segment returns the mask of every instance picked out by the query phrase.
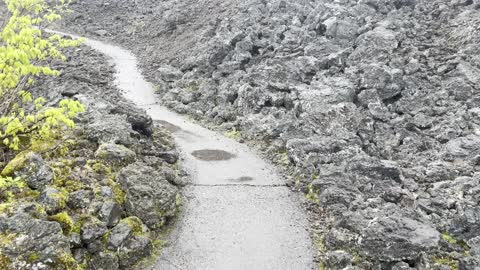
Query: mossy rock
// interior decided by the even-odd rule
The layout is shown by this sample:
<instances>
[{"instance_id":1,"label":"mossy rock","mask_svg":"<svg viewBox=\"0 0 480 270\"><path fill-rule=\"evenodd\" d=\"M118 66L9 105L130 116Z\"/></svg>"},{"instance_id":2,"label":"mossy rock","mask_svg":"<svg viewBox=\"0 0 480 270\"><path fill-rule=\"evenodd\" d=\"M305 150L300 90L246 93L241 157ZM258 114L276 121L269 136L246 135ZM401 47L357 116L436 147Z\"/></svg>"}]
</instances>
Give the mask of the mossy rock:
<instances>
[{"instance_id":1,"label":"mossy rock","mask_svg":"<svg viewBox=\"0 0 480 270\"><path fill-rule=\"evenodd\" d=\"M29 152L25 151L20 153L16 155L16 157L9 162L4 168L1 173L1 176L11 176L17 171L23 168L24 167L26 162L29 158L32 153L33 152Z\"/></svg>"},{"instance_id":2,"label":"mossy rock","mask_svg":"<svg viewBox=\"0 0 480 270\"><path fill-rule=\"evenodd\" d=\"M101 144L98 149L95 153L95 158L103 160L109 163L116 164L127 165L135 161L137 155L133 151L122 145L115 144L109 143Z\"/></svg>"},{"instance_id":3,"label":"mossy rock","mask_svg":"<svg viewBox=\"0 0 480 270\"><path fill-rule=\"evenodd\" d=\"M71 217L69 216L67 212L61 212L55 215L49 216L49 220L58 222L61 226L64 234L67 235L68 235L71 233L75 226L75 224Z\"/></svg>"},{"instance_id":4,"label":"mossy rock","mask_svg":"<svg viewBox=\"0 0 480 270\"><path fill-rule=\"evenodd\" d=\"M121 220L120 222L126 223L131 228L134 235L142 235L145 233L144 226L143 222L137 217L133 216L131 216Z\"/></svg>"},{"instance_id":5,"label":"mossy rock","mask_svg":"<svg viewBox=\"0 0 480 270\"><path fill-rule=\"evenodd\" d=\"M43 205L44 206L47 213L52 214L56 213L60 211L66 207L66 204L68 200L69 195L67 191L63 189L58 189L51 187L46 187L37 200L37 202Z\"/></svg>"}]
</instances>

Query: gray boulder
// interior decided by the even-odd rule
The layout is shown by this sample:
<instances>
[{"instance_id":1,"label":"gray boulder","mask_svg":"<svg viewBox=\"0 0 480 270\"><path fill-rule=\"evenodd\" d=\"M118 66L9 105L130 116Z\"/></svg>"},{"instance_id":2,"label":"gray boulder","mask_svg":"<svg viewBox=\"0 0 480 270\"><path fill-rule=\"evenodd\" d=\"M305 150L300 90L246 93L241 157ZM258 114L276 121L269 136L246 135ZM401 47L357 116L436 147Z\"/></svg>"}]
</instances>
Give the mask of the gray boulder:
<instances>
[{"instance_id":1,"label":"gray boulder","mask_svg":"<svg viewBox=\"0 0 480 270\"><path fill-rule=\"evenodd\" d=\"M117 251L119 262L120 268L127 268L133 265L141 259L150 256L152 251L153 247L151 240L144 236L134 236L126 241L123 246L118 249Z\"/></svg>"},{"instance_id":2,"label":"gray boulder","mask_svg":"<svg viewBox=\"0 0 480 270\"><path fill-rule=\"evenodd\" d=\"M129 103L121 101L110 111L112 114L127 115L127 120L131 125L132 129L144 135L149 136L152 134L152 127L153 122L151 117L147 115L145 111Z\"/></svg>"},{"instance_id":3,"label":"gray boulder","mask_svg":"<svg viewBox=\"0 0 480 270\"><path fill-rule=\"evenodd\" d=\"M383 27L378 27L374 29L363 34L359 36L356 42L357 46L354 52L350 55L349 60L355 62L359 61L364 62L368 59L368 61L379 61L388 59L390 55L398 46L398 42L396 38L395 32L394 32Z\"/></svg>"},{"instance_id":4,"label":"gray boulder","mask_svg":"<svg viewBox=\"0 0 480 270\"><path fill-rule=\"evenodd\" d=\"M183 75L183 73L178 69L172 66L168 65L163 65L157 69L160 79L162 79L164 81L169 82L173 82L179 80Z\"/></svg>"},{"instance_id":5,"label":"gray boulder","mask_svg":"<svg viewBox=\"0 0 480 270\"><path fill-rule=\"evenodd\" d=\"M46 187L41 193L37 200L38 203L42 204L45 208L46 212L49 214L53 214L58 212L64 208L65 208L68 198L68 193L62 192L52 187Z\"/></svg>"},{"instance_id":6,"label":"gray boulder","mask_svg":"<svg viewBox=\"0 0 480 270\"><path fill-rule=\"evenodd\" d=\"M129 224L125 222L122 222L113 228L108 239L107 244L108 249L115 250L121 246L128 239L133 236L133 229Z\"/></svg>"},{"instance_id":7,"label":"gray boulder","mask_svg":"<svg viewBox=\"0 0 480 270\"><path fill-rule=\"evenodd\" d=\"M368 257L387 262L418 259L422 252L427 252L438 247L440 239L440 233L433 227L426 222L418 218L412 213L406 213L399 209L394 205L389 205L379 211L374 211L370 208L347 214L345 219L340 224L362 235L358 241L359 248L362 254Z\"/></svg>"},{"instance_id":8,"label":"gray boulder","mask_svg":"<svg viewBox=\"0 0 480 270\"><path fill-rule=\"evenodd\" d=\"M105 224L95 219L92 219L85 221L82 225L80 232L81 238L83 243L89 244L93 243L96 240L100 239L104 234L108 232L108 229L107 229Z\"/></svg>"},{"instance_id":9,"label":"gray boulder","mask_svg":"<svg viewBox=\"0 0 480 270\"><path fill-rule=\"evenodd\" d=\"M119 221L121 217L122 213L122 209L121 208L117 203L110 201L108 201L103 203L98 213L99 218L102 222L106 223L107 227L112 227L116 225Z\"/></svg>"},{"instance_id":10,"label":"gray boulder","mask_svg":"<svg viewBox=\"0 0 480 270\"><path fill-rule=\"evenodd\" d=\"M343 269L351 264L352 257L353 256L348 253L342 250L338 250L336 251L332 251L327 253L326 255L326 259L325 263L328 269Z\"/></svg>"},{"instance_id":11,"label":"gray boulder","mask_svg":"<svg viewBox=\"0 0 480 270\"><path fill-rule=\"evenodd\" d=\"M100 143L114 143L123 145L127 146L132 145L133 141L131 137L132 130L131 125L127 120L127 115L109 114L103 114L99 113L93 114L92 118L89 122L85 127L85 134L88 139L95 142Z\"/></svg>"},{"instance_id":12,"label":"gray boulder","mask_svg":"<svg viewBox=\"0 0 480 270\"><path fill-rule=\"evenodd\" d=\"M18 172L15 173L16 175L25 179L25 181L30 188L36 190L42 190L48 185L52 183L54 175L52 170L44 161L41 156L35 153L29 154L28 160L24 163L26 164L24 168Z\"/></svg>"},{"instance_id":13,"label":"gray boulder","mask_svg":"<svg viewBox=\"0 0 480 270\"><path fill-rule=\"evenodd\" d=\"M41 265L50 265L43 269L55 269L52 265L60 263L60 257L70 254L70 247L68 239L63 235L61 227L59 223L37 219L28 214L19 212L10 217L0 219L0 233L3 240L0 246L0 253L9 258L12 264L10 269L35 269ZM27 268L16 268L22 266Z\"/></svg>"},{"instance_id":14,"label":"gray boulder","mask_svg":"<svg viewBox=\"0 0 480 270\"><path fill-rule=\"evenodd\" d=\"M67 204L70 208L75 209L85 209L89 206L92 201L94 197L94 195L93 191L89 190L76 190L78 191L70 192Z\"/></svg>"},{"instance_id":15,"label":"gray boulder","mask_svg":"<svg viewBox=\"0 0 480 270\"><path fill-rule=\"evenodd\" d=\"M139 217L149 228L153 229L161 227L165 222L167 218L173 216L176 208L176 198L178 191L176 187L169 183L161 173L143 163L137 162L122 169L117 176L117 180L126 192L126 198L125 207L128 214Z\"/></svg>"},{"instance_id":16,"label":"gray boulder","mask_svg":"<svg viewBox=\"0 0 480 270\"><path fill-rule=\"evenodd\" d=\"M118 270L119 268L118 260L117 256L113 253L107 252L103 252L103 251L96 254L94 254L88 264L88 269L101 270Z\"/></svg>"},{"instance_id":17,"label":"gray boulder","mask_svg":"<svg viewBox=\"0 0 480 270\"><path fill-rule=\"evenodd\" d=\"M136 155L133 151L122 145L115 144L111 143L105 143L101 144L95 153L95 157L99 159L104 160L110 163L123 164L127 164L131 163L135 161Z\"/></svg>"}]
</instances>

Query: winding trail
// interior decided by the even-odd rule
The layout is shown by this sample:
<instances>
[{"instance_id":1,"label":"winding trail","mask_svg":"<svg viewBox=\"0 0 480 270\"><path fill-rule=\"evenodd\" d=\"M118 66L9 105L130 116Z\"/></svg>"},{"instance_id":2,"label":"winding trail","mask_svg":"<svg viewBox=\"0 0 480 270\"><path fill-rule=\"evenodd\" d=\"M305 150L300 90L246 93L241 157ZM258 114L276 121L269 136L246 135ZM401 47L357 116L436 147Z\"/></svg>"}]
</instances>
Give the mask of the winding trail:
<instances>
[{"instance_id":1,"label":"winding trail","mask_svg":"<svg viewBox=\"0 0 480 270\"><path fill-rule=\"evenodd\" d=\"M111 58L116 68L116 82L127 98L146 111L153 119L161 122L172 131L182 156L182 161L193 178L193 183L185 188L184 192L186 199L183 213L168 239L170 244L162 250L162 254L150 269L173 270L222 270L245 269L306 270L315 268L313 246L308 233L306 216L295 197L284 184L284 180L271 165L260 159L245 145L199 126L157 104L153 88L143 77L137 67L137 61L134 55L128 51L102 42L87 39L86 44Z\"/></svg>"}]
</instances>

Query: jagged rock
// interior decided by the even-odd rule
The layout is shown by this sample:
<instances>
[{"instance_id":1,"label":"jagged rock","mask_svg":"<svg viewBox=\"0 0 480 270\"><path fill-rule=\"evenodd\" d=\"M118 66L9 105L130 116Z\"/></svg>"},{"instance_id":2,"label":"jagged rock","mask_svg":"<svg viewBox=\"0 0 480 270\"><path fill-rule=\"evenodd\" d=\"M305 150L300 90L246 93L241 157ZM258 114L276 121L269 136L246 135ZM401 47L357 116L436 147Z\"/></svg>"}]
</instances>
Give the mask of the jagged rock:
<instances>
[{"instance_id":1,"label":"jagged rock","mask_svg":"<svg viewBox=\"0 0 480 270\"><path fill-rule=\"evenodd\" d=\"M344 251L340 250L329 252L326 255L326 259L325 263L328 268L331 269L343 269L351 264L352 256L348 253Z\"/></svg>"},{"instance_id":2,"label":"jagged rock","mask_svg":"<svg viewBox=\"0 0 480 270\"><path fill-rule=\"evenodd\" d=\"M25 181L30 188L36 190L43 190L47 186L52 183L54 175L52 170L44 161L41 156L35 153L29 154L28 160L25 167L21 170L15 173L16 175L25 179Z\"/></svg>"},{"instance_id":3,"label":"jagged rock","mask_svg":"<svg viewBox=\"0 0 480 270\"><path fill-rule=\"evenodd\" d=\"M357 46L354 52L350 55L349 59L352 61L364 61L366 58L370 61L379 60L383 60L387 59L392 52L398 47L398 42L394 32L383 27L378 27L374 29L363 34L359 36L356 42Z\"/></svg>"},{"instance_id":4,"label":"jagged rock","mask_svg":"<svg viewBox=\"0 0 480 270\"><path fill-rule=\"evenodd\" d=\"M93 219L94 220L85 221L87 222L83 223L80 231L81 235L82 242L89 244L93 243L96 240L100 239L104 234L108 232L106 225L100 222Z\"/></svg>"},{"instance_id":5,"label":"jagged rock","mask_svg":"<svg viewBox=\"0 0 480 270\"><path fill-rule=\"evenodd\" d=\"M69 242L71 246L75 248L79 248L82 247L82 243L81 239L80 234L76 233L77 232L72 232L71 234L70 232L70 237Z\"/></svg>"},{"instance_id":6,"label":"jagged rock","mask_svg":"<svg viewBox=\"0 0 480 270\"><path fill-rule=\"evenodd\" d=\"M463 214L458 216L453 219L448 229L448 232L460 239L464 240L468 240L472 238L477 237L480 230L480 207L476 206L475 207L471 207L464 209Z\"/></svg>"},{"instance_id":7,"label":"jagged rock","mask_svg":"<svg viewBox=\"0 0 480 270\"><path fill-rule=\"evenodd\" d=\"M119 269L118 259L116 255L112 253L106 252L100 252L94 255L93 255L88 265L89 269L102 270L115 270Z\"/></svg>"},{"instance_id":8,"label":"jagged rock","mask_svg":"<svg viewBox=\"0 0 480 270\"><path fill-rule=\"evenodd\" d=\"M163 66L159 67L157 71L158 71L160 78L161 79L167 82L173 82L180 79L183 75L183 73L178 69L172 66L168 65L161 65Z\"/></svg>"},{"instance_id":9,"label":"jagged rock","mask_svg":"<svg viewBox=\"0 0 480 270\"><path fill-rule=\"evenodd\" d=\"M112 227L116 225L119 221L121 217L122 213L122 209L120 207L117 203L110 201L108 201L103 203L101 209L100 209L98 214L99 218L102 222L106 223L107 227Z\"/></svg>"},{"instance_id":10,"label":"jagged rock","mask_svg":"<svg viewBox=\"0 0 480 270\"><path fill-rule=\"evenodd\" d=\"M399 262L395 264L392 268L392 270L412 270L416 268L411 268L408 263L404 262Z\"/></svg>"},{"instance_id":11,"label":"jagged rock","mask_svg":"<svg viewBox=\"0 0 480 270\"><path fill-rule=\"evenodd\" d=\"M21 210L9 217L0 219L0 231L3 245L0 248L0 253L11 260L13 269L21 269L15 267L22 265L29 269L34 269L40 265L54 265L60 262L61 257L70 254L70 248L68 239L63 235L61 225L56 222L40 220ZM34 256L35 260L28 260L29 256ZM56 269L53 267L47 266L43 269Z\"/></svg>"},{"instance_id":12,"label":"jagged rock","mask_svg":"<svg viewBox=\"0 0 480 270\"><path fill-rule=\"evenodd\" d=\"M156 156L160 157L162 159L166 162L170 164L175 164L178 160L179 157L177 152L173 151L167 151L165 152L161 152L156 154Z\"/></svg>"},{"instance_id":13,"label":"jagged rock","mask_svg":"<svg viewBox=\"0 0 480 270\"><path fill-rule=\"evenodd\" d=\"M122 222L113 228L107 242L108 246L109 249L114 250L115 250L121 246L128 239L133 236L133 229L129 224L125 222Z\"/></svg>"},{"instance_id":14,"label":"jagged rock","mask_svg":"<svg viewBox=\"0 0 480 270\"><path fill-rule=\"evenodd\" d=\"M68 199L67 203L70 208L75 209L83 209L87 208L90 204L94 196L93 191L89 190L79 190L70 193Z\"/></svg>"},{"instance_id":15,"label":"jagged rock","mask_svg":"<svg viewBox=\"0 0 480 270\"><path fill-rule=\"evenodd\" d=\"M110 187L106 186L102 186L100 190L100 196L105 197L103 198L109 199L113 198L113 191Z\"/></svg>"},{"instance_id":16,"label":"jagged rock","mask_svg":"<svg viewBox=\"0 0 480 270\"><path fill-rule=\"evenodd\" d=\"M132 134L131 128L131 124L127 120L127 116L123 115L113 115L109 114L105 115L99 115L95 115L89 124L85 128L85 133L88 139L98 143L114 143L123 145L127 146L132 145L133 140L130 135Z\"/></svg>"},{"instance_id":17,"label":"jagged rock","mask_svg":"<svg viewBox=\"0 0 480 270\"><path fill-rule=\"evenodd\" d=\"M472 238L467 241L467 243L470 248L470 254L476 256L480 256L480 236L478 236L473 238Z\"/></svg>"},{"instance_id":18,"label":"jagged rock","mask_svg":"<svg viewBox=\"0 0 480 270\"><path fill-rule=\"evenodd\" d=\"M135 236L128 239L121 248L117 251L118 253L119 263L120 267L125 267L123 268L129 267L136 263L139 260L150 255L152 251L153 246L151 240L143 236Z\"/></svg>"},{"instance_id":19,"label":"jagged rock","mask_svg":"<svg viewBox=\"0 0 480 270\"><path fill-rule=\"evenodd\" d=\"M340 224L359 233L361 237L359 241L360 252L366 256L380 260L385 261L415 260L420 256L421 252L426 252L437 247L440 239L440 233L433 227L426 222L421 222L418 218L410 217L397 208L390 205L388 206L393 209L387 209L380 212L371 212L371 208L349 214Z\"/></svg>"},{"instance_id":20,"label":"jagged rock","mask_svg":"<svg viewBox=\"0 0 480 270\"><path fill-rule=\"evenodd\" d=\"M95 153L95 156L99 159L106 160L104 161L116 163L127 164L131 163L135 161L136 155L133 151L122 145L115 144L109 143L101 144Z\"/></svg>"},{"instance_id":21,"label":"jagged rock","mask_svg":"<svg viewBox=\"0 0 480 270\"><path fill-rule=\"evenodd\" d=\"M99 30L94 31L95 34L99 36L104 36L109 32L103 29L101 29Z\"/></svg>"},{"instance_id":22,"label":"jagged rock","mask_svg":"<svg viewBox=\"0 0 480 270\"><path fill-rule=\"evenodd\" d=\"M68 199L68 195L52 187L46 187L42 192L39 197L38 196L37 202L43 205L44 205L45 209L48 214L53 214L58 212L63 209L66 205L67 199Z\"/></svg>"},{"instance_id":23,"label":"jagged rock","mask_svg":"<svg viewBox=\"0 0 480 270\"><path fill-rule=\"evenodd\" d=\"M480 269L480 257L478 256L470 256L462 258L461 258L459 262L459 266L458 269L461 270L476 270Z\"/></svg>"},{"instance_id":24,"label":"jagged rock","mask_svg":"<svg viewBox=\"0 0 480 270\"><path fill-rule=\"evenodd\" d=\"M119 102L111 111L111 113L116 114L125 115L127 116L127 120L131 125L132 129L144 135L149 136L152 134L153 130L152 131L153 125L152 127L153 122L151 117L147 115L145 111L130 104L126 102Z\"/></svg>"},{"instance_id":25,"label":"jagged rock","mask_svg":"<svg viewBox=\"0 0 480 270\"><path fill-rule=\"evenodd\" d=\"M353 40L356 39L358 26L354 23L345 20L341 20L335 17L331 17L322 23L326 26L326 30L325 35L330 38L339 39Z\"/></svg>"},{"instance_id":26,"label":"jagged rock","mask_svg":"<svg viewBox=\"0 0 480 270\"><path fill-rule=\"evenodd\" d=\"M125 207L128 214L138 216L149 228L154 229L162 226L168 217L170 217L174 214L176 207L177 188L172 185L166 180L164 176L159 173L152 168L142 163L138 162L125 167L121 170L117 177L118 182L126 192L126 198Z\"/></svg>"}]
</instances>

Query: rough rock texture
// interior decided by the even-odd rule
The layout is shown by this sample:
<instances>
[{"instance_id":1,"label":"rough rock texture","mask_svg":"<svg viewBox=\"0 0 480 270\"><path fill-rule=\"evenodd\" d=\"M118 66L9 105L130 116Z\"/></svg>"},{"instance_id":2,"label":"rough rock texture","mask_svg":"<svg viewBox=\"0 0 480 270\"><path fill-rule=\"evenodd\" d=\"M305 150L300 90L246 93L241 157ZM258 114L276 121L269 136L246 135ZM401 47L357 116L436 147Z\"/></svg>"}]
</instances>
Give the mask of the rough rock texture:
<instances>
[{"instance_id":1,"label":"rough rock texture","mask_svg":"<svg viewBox=\"0 0 480 270\"><path fill-rule=\"evenodd\" d=\"M223 129L240 131L244 139L264 142L271 158L293 165L299 185L317 204L311 206L313 223L319 234L320 258L328 268L346 267L365 269L479 269L479 254L473 252L479 232L480 128L480 2L464 0L322 0L300 1L270 0L227 1L212 0L190 1L157 1L149 0L108 2L96 0L85 3L77 0L71 7L75 10L64 27L75 32L113 41L130 48L140 57L145 74L156 84L163 103L175 110L218 125Z\"/></svg>"},{"instance_id":2,"label":"rough rock texture","mask_svg":"<svg viewBox=\"0 0 480 270\"><path fill-rule=\"evenodd\" d=\"M153 168L143 163L134 163L122 169L117 176L117 180L124 190L126 190L126 196L125 207L128 214L136 216L142 219L149 228L155 229L164 225L166 218L174 216L176 208L176 197L178 193L177 188L168 182L163 175L159 173Z\"/></svg>"},{"instance_id":3,"label":"rough rock texture","mask_svg":"<svg viewBox=\"0 0 480 270\"><path fill-rule=\"evenodd\" d=\"M70 254L69 239L62 234L62 229L59 223L51 221L46 221L33 216L31 212L36 212L36 206L32 204L19 206L18 212L7 218L0 218L0 229L2 233L0 237L2 240L2 257L5 256L11 259L11 269L42 269L41 266L45 264L51 265L60 264L64 256Z\"/></svg>"},{"instance_id":4,"label":"rough rock texture","mask_svg":"<svg viewBox=\"0 0 480 270\"><path fill-rule=\"evenodd\" d=\"M25 181L28 186L32 189L37 190L42 190L48 185L52 183L54 176L52 169L46 164L40 155L36 154L31 154L28 161L26 162L26 166L19 172L17 174L25 177Z\"/></svg>"},{"instance_id":5,"label":"rough rock texture","mask_svg":"<svg viewBox=\"0 0 480 270\"><path fill-rule=\"evenodd\" d=\"M75 141L63 152L30 153L14 175L25 181L25 188L11 189L12 199L6 202L3 195L0 199L0 269L39 269L56 270L99 269L110 270L131 268L135 263L151 254L157 232L174 213L177 207L176 200L179 190L164 178L167 174L171 183L183 182L177 179L176 169L178 157L172 138L167 130L153 124L152 119L123 98L113 82L113 70L104 57L84 46L66 51L67 62L54 62L52 66L62 72L58 78L39 79L32 89L33 95L46 97L48 105L56 104L61 98L68 97L82 101L87 111L75 118L76 129L68 136ZM121 184L119 174L129 170L131 164L145 164L137 171L128 171L126 185ZM120 239L118 229L120 225L127 226L131 232L125 237ZM149 206L159 211L152 215L145 212ZM110 249L111 238L117 239L115 249ZM142 193L146 187L149 197Z\"/></svg>"}]
</instances>

